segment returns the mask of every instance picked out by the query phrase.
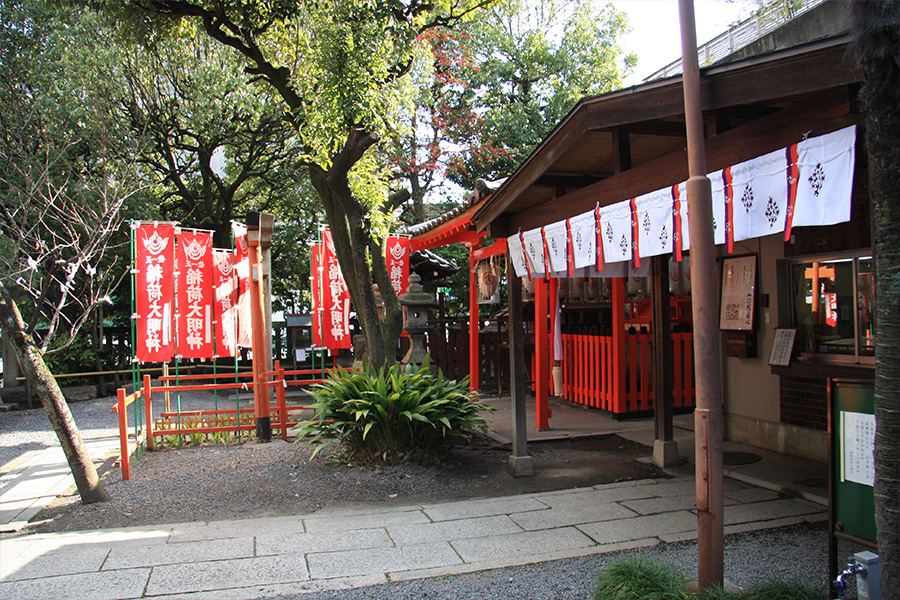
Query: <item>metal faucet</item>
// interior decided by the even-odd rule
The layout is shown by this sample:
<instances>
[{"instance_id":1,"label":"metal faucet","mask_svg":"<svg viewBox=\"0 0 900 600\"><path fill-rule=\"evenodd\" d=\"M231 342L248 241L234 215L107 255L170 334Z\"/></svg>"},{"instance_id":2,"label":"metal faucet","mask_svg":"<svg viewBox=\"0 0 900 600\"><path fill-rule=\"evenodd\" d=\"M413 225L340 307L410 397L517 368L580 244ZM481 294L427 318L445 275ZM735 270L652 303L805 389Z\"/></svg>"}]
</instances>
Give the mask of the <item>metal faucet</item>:
<instances>
[{"instance_id":1,"label":"metal faucet","mask_svg":"<svg viewBox=\"0 0 900 600\"><path fill-rule=\"evenodd\" d=\"M833 588L838 592L839 597L843 597L847 586L847 583L842 579L846 576L859 575L865 576L868 570L866 565L856 562L852 557L846 568L837 578L832 584Z\"/></svg>"}]
</instances>

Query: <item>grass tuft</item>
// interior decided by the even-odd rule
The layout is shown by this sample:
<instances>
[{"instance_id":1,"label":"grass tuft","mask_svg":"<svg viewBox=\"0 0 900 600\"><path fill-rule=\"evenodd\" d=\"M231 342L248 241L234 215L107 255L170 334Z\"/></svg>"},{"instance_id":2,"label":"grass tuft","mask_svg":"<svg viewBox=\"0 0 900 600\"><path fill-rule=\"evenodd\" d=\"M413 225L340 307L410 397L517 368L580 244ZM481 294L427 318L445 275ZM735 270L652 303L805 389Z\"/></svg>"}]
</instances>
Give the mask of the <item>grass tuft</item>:
<instances>
[{"instance_id":1,"label":"grass tuft","mask_svg":"<svg viewBox=\"0 0 900 600\"><path fill-rule=\"evenodd\" d=\"M828 597L826 592L801 583L770 582L739 593L730 593L720 589L705 589L697 591L689 591L686 586L688 578L667 565L651 561L645 557L640 556L635 558L610 565L603 570L598 578L592 600L824 600Z\"/></svg>"}]
</instances>

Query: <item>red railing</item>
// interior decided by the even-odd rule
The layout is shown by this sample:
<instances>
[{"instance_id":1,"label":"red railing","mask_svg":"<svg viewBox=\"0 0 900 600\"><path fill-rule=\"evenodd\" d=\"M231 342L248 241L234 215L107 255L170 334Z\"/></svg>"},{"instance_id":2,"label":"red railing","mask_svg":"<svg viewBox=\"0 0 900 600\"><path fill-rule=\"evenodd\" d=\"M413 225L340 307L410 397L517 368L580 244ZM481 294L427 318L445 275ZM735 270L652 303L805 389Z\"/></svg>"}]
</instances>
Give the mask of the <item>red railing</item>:
<instances>
[{"instance_id":1,"label":"red railing","mask_svg":"<svg viewBox=\"0 0 900 600\"><path fill-rule=\"evenodd\" d=\"M144 375L142 388L129 395L124 388L117 389L117 402L111 410L118 413L121 445L121 455L116 464L121 464L124 480L130 479L130 454L145 442L148 450L154 450L154 438L168 436L208 435L218 433L233 433L255 430L255 420L241 417L254 415L254 408L241 408L188 411L172 410L169 394L190 391L249 390L252 395L252 383L244 382L186 384L182 381L214 381L225 377L250 378L253 373L245 372L236 374L205 374L176 377L168 375L160 376L160 385L152 386L150 375ZM290 412L307 409L305 405L286 405L286 391L288 387L313 385L325 381L323 370L301 370L285 371L276 360L274 371L266 373L270 380L265 382L266 388L275 388L275 405L270 407L272 428L279 431L282 439L287 439L289 429L298 424L290 418ZM130 404L142 405L143 422L136 418L133 436L129 436L126 414ZM152 406L153 393L164 393L166 409L154 420ZM133 445L129 445L129 437L133 438Z\"/></svg>"},{"instance_id":2,"label":"red railing","mask_svg":"<svg viewBox=\"0 0 900 600\"><path fill-rule=\"evenodd\" d=\"M614 352L613 336L584 333L566 333L562 335L564 355L563 368L563 396L566 400L618 414L649 411L653 409L653 380L651 346L653 336L648 333L629 333L624 336L624 348L621 354ZM674 352L674 407L681 408L693 406L695 393L693 373L692 332L672 333ZM625 375L620 382L617 372Z\"/></svg>"}]
</instances>

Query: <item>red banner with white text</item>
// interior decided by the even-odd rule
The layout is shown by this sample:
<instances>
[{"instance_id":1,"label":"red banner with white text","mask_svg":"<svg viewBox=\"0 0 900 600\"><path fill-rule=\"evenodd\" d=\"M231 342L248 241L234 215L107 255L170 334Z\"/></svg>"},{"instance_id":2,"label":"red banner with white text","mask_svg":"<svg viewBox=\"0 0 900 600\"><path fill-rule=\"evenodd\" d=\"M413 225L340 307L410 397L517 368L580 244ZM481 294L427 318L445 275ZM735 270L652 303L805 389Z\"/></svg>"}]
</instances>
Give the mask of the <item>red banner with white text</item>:
<instances>
[{"instance_id":1,"label":"red banner with white text","mask_svg":"<svg viewBox=\"0 0 900 600\"><path fill-rule=\"evenodd\" d=\"M206 359L213 358L212 313L212 233L192 230L182 230L178 236L176 253L178 273L177 282L177 333L178 355L183 358Z\"/></svg>"},{"instance_id":2,"label":"red banner with white text","mask_svg":"<svg viewBox=\"0 0 900 600\"><path fill-rule=\"evenodd\" d=\"M321 269L322 278L320 282L322 289L322 323L323 345L331 350L351 348L351 342L349 328L350 296L335 252L333 237L329 229L325 229L322 233L322 258Z\"/></svg>"},{"instance_id":3,"label":"red banner with white text","mask_svg":"<svg viewBox=\"0 0 900 600\"><path fill-rule=\"evenodd\" d=\"M174 317L174 278L175 232L173 224L142 224L136 228L135 251L135 284L137 328L135 355L140 362L167 362L175 355Z\"/></svg>"},{"instance_id":4,"label":"red banner with white text","mask_svg":"<svg viewBox=\"0 0 900 600\"><path fill-rule=\"evenodd\" d=\"M313 346L318 347L322 347L322 330L321 326L322 320L321 276L319 268L321 260L321 244L313 244L311 252L311 294L312 334Z\"/></svg>"},{"instance_id":5,"label":"red banner with white text","mask_svg":"<svg viewBox=\"0 0 900 600\"><path fill-rule=\"evenodd\" d=\"M407 292L410 267L410 237L390 236L387 241L386 248L386 257L387 269L395 292L399 295Z\"/></svg>"},{"instance_id":6,"label":"red banner with white text","mask_svg":"<svg viewBox=\"0 0 900 600\"><path fill-rule=\"evenodd\" d=\"M235 266L238 285L237 313L238 319L238 330L237 345L244 348L252 348L252 324L251 299L249 292L251 267L249 260L249 249L246 225L234 223L232 225L235 249Z\"/></svg>"},{"instance_id":7,"label":"red banner with white text","mask_svg":"<svg viewBox=\"0 0 900 600\"><path fill-rule=\"evenodd\" d=\"M234 357L236 349L237 327L235 300L235 281L233 263L233 252L226 250L214 249L212 254L213 262L212 277L214 292L213 290L215 334L215 353L217 357Z\"/></svg>"}]
</instances>

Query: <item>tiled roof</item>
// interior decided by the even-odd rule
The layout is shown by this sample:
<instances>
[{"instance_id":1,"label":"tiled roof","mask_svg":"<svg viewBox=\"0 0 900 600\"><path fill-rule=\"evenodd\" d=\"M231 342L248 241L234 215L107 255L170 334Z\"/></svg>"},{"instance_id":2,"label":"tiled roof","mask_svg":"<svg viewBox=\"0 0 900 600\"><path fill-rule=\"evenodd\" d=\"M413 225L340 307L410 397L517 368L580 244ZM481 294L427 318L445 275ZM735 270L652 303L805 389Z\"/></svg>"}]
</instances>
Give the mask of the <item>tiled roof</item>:
<instances>
[{"instance_id":1,"label":"tiled roof","mask_svg":"<svg viewBox=\"0 0 900 600\"><path fill-rule=\"evenodd\" d=\"M505 179L495 180L497 181L476 180L475 189L465 193L462 202L438 216L429 220L416 224L403 227L396 231L400 234L406 234L412 236L420 235L429 231L465 212L468 208L490 195L501 186Z\"/></svg>"}]
</instances>

